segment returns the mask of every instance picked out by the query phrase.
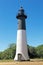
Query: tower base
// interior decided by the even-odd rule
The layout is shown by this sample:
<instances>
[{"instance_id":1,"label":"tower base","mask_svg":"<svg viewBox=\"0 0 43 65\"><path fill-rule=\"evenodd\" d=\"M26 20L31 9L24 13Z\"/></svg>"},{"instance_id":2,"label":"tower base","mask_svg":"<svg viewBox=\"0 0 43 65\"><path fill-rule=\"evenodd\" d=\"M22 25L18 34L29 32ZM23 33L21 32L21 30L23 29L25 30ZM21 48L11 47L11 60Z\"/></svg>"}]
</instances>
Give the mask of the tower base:
<instances>
[{"instance_id":1,"label":"tower base","mask_svg":"<svg viewBox=\"0 0 43 65\"><path fill-rule=\"evenodd\" d=\"M17 54L14 59L16 61L30 61L29 57L27 55L25 58L25 56L21 54Z\"/></svg>"},{"instance_id":2,"label":"tower base","mask_svg":"<svg viewBox=\"0 0 43 65\"><path fill-rule=\"evenodd\" d=\"M16 61L30 61L29 57L27 56L25 56L21 54L17 54L14 59Z\"/></svg>"}]
</instances>

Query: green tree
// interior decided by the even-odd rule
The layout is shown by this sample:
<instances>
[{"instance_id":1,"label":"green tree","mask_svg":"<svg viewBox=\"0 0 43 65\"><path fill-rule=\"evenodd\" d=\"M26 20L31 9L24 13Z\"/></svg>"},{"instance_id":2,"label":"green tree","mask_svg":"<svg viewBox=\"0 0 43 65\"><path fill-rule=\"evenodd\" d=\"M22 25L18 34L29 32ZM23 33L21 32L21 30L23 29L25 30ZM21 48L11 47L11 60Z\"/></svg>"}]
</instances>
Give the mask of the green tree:
<instances>
[{"instance_id":1,"label":"green tree","mask_svg":"<svg viewBox=\"0 0 43 65\"><path fill-rule=\"evenodd\" d=\"M37 53L35 47L29 46L28 47L28 53L31 59L32 58L36 58L37 57Z\"/></svg>"},{"instance_id":2,"label":"green tree","mask_svg":"<svg viewBox=\"0 0 43 65\"><path fill-rule=\"evenodd\" d=\"M14 44L10 44L8 48L1 53L0 54L0 59L14 59L15 54L16 50L16 45Z\"/></svg>"},{"instance_id":3,"label":"green tree","mask_svg":"<svg viewBox=\"0 0 43 65\"><path fill-rule=\"evenodd\" d=\"M40 45L36 47L36 50L38 51L36 51L38 55L39 58L43 58L43 45Z\"/></svg>"}]
</instances>

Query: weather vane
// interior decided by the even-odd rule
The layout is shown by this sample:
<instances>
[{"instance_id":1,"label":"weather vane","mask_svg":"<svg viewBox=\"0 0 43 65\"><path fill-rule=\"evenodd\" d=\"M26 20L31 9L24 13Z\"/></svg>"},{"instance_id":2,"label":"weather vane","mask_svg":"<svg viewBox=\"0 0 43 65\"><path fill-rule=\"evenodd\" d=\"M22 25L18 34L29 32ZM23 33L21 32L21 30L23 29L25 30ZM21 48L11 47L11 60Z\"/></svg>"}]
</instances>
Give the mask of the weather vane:
<instances>
[{"instance_id":1,"label":"weather vane","mask_svg":"<svg viewBox=\"0 0 43 65\"><path fill-rule=\"evenodd\" d=\"M20 6L22 7L23 5L22 4L22 0L18 0Z\"/></svg>"}]
</instances>

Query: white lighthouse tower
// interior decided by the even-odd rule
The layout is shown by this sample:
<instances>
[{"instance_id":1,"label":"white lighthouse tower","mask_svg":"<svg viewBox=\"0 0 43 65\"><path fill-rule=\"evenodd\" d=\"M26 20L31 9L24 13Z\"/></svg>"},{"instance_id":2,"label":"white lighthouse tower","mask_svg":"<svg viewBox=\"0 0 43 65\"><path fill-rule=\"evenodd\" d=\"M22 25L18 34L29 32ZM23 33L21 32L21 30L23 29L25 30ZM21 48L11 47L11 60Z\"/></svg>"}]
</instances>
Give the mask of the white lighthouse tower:
<instances>
[{"instance_id":1,"label":"white lighthouse tower","mask_svg":"<svg viewBox=\"0 0 43 65\"><path fill-rule=\"evenodd\" d=\"M24 9L21 7L19 11L17 16L16 17L18 20L18 26L17 35L17 39L16 50L16 54L14 60L19 60L17 61L25 60L29 60L28 52L27 45L26 30L26 25L25 20L27 17L24 12Z\"/></svg>"}]
</instances>

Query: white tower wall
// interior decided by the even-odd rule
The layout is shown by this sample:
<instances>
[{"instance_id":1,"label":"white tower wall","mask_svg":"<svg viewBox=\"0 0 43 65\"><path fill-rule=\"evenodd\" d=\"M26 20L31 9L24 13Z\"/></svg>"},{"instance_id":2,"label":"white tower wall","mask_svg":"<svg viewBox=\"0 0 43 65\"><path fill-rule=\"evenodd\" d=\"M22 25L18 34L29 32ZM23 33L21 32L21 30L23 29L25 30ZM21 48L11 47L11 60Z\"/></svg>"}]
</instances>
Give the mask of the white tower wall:
<instances>
[{"instance_id":1,"label":"white tower wall","mask_svg":"<svg viewBox=\"0 0 43 65\"><path fill-rule=\"evenodd\" d=\"M21 60L29 60L28 52L27 49L27 45L26 34L26 30L18 30L17 33L17 40L16 51L16 55L14 60L18 60L18 54L19 54L23 55L21 56Z\"/></svg>"}]
</instances>

